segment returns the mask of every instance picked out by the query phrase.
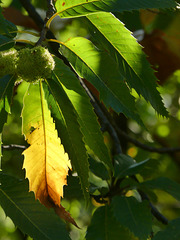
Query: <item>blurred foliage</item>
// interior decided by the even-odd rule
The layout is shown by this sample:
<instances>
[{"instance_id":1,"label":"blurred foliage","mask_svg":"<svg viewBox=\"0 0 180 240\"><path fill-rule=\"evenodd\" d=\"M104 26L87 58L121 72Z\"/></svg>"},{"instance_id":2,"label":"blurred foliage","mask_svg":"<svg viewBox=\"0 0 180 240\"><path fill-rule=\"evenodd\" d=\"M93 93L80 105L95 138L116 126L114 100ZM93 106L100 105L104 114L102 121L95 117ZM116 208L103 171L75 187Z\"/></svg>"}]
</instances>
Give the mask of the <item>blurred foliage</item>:
<instances>
[{"instance_id":1,"label":"blurred foliage","mask_svg":"<svg viewBox=\"0 0 180 240\"><path fill-rule=\"evenodd\" d=\"M170 72L159 83L164 86L159 88L164 100L164 102L170 114L169 119L164 119L156 115L152 107L140 98L137 102L137 107L141 113L141 116L148 130L143 129L135 122L131 120L128 123L129 131L129 135L146 144L158 147L171 147L180 146L180 66L179 69L174 69ZM155 31L161 31L161 37L165 42L171 57L176 56L179 62L180 54L180 12L159 12L155 11L146 11L118 14L115 15L132 31L143 29L147 38ZM73 226L69 224L68 227L71 231L70 235L73 240L83 240L93 212L95 208L100 205L93 201L89 206L87 210L84 204L83 198L78 181L74 180L75 176L70 176L68 181L71 182L69 189L65 187L65 199L63 199L62 204L75 220L82 230L80 231ZM180 183L180 153L166 154L150 153L131 144L128 144L128 148L126 153L139 162L146 158L156 159L157 163L153 176L166 176ZM21 113L23 102L23 96L28 86L24 82L14 88L14 98L12 108L12 114L8 116L8 121L3 130L3 144L15 143L17 144L26 145L21 129ZM64 41L72 37L78 36L89 37L88 33L84 25L82 18L78 19L60 20L58 16L54 21L54 33L60 41ZM3 170L11 174L20 178L24 178L24 172L22 169L23 158L20 150L4 151L1 165ZM168 194L161 191L156 190L158 198L158 208L167 218L172 219L179 217L180 213L180 203ZM15 228L11 220L6 217L2 209L0 209L0 240L15 240L24 239L20 231ZM93 166L98 163L91 160L90 164L90 168L92 172L91 177L92 182L98 182L98 178L93 175L94 170ZM33 0L32 3L38 8L46 9L45 1ZM3 7L13 6L18 7L18 1L6 0ZM152 66L157 66L157 62L151 62ZM159 48L163 47L156 42ZM19 35L19 37L27 38L25 36ZM162 51L168 51L165 47ZM59 28L57 23L61 23ZM167 61L171 61L170 57Z\"/></svg>"}]
</instances>

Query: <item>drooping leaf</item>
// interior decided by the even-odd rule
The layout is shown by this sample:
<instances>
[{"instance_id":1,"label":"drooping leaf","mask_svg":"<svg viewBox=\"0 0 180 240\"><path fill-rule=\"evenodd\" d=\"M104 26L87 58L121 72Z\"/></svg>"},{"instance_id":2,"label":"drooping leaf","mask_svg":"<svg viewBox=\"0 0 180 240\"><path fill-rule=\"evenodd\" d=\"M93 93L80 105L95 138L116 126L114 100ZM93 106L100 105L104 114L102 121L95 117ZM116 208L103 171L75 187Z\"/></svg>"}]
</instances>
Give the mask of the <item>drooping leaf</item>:
<instances>
[{"instance_id":1,"label":"drooping leaf","mask_svg":"<svg viewBox=\"0 0 180 240\"><path fill-rule=\"evenodd\" d=\"M75 110L81 127L81 130L84 136L84 140L86 145L90 148L99 159L101 161L111 168L112 168L112 165L110 157L107 148L104 143L104 139L103 138L102 133L100 130L100 126L90 103L90 99L89 98L80 84L79 80L78 80L72 72L62 61L62 60L56 58L56 66L54 71L63 85L64 86L64 90L69 98L74 107Z\"/></svg>"},{"instance_id":2,"label":"drooping leaf","mask_svg":"<svg viewBox=\"0 0 180 240\"><path fill-rule=\"evenodd\" d=\"M37 199L46 206L49 206L49 199L51 199L56 205L60 206L60 198L63 197L63 186L66 185L66 177L68 174L68 170L71 166L67 153L65 153L64 148L59 138L52 118L46 101L44 97L44 93L41 81L39 84L30 84L28 89L24 98L24 105L22 114L23 122L23 132L27 140L30 145L30 147L23 152L24 157L25 156L23 168L25 168L26 172L26 176L29 180L30 186L30 191L34 192Z\"/></svg>"},{"instance_id":3,"label":"drooping leaf","mask_svg":"<svg viewBox=\"0 0 180 240\"><path fill-rule=\"evenodd\" d=\"M79 124L77 120L77 117L71 102L64 91L60 82L54 73L52 79L47 79L48 86L51 92L46 91L46 98L51 109L53 117L55 121L57 129L61 133L61 137L63 140L63 145L65 146L68 153L71 159L73 167L77 171L80 181L84 196L88 203L89 195L88 191L89 185L88 178L89 170L89 166L87 158L87 155L82 133L81 133Z\"/></svg>"},{"instance_id":4,"label":"drooping leaf","mask_svg":"<svg viewBox=\"0 0 180 240\"><path fill-rule=\"evenodd\" d=\"M15 178L0 172L0 203L6 214L8 216L12 219L15 225L19 227L24 234L28 234L32 238L40 240L47 240L58 239L60 235L62 240L70 240L67 230L65 225L60 218L56 215L52 209L50 210L46 209L43 205L36 201L32 192L28 193L28 184L27 180L19 180Z\"/></svg>"},{"instance_id":5,"label":"drooping leaf","mask_svg":"<svg viewBox=\"0 0 180 240\"><path fill-rule=\"evenodd\" d=\"M153 107L157 112L163 116L167 116L167 112L164 106L160 95L157 89L157 80L151 67L148 61L147 61L145 53L142 51L142 47L138 44L137 40L134 38L129 30L125 28L124 24L117 19L113 14L109 13L97 13L99 14L88 15L87 17L90 30L96 41L101 44L116 62L118 64L119 70L121 74L127 82L130 87L135 89L139 95L142 95L146 100L150 102Z\"/></svg>"},{"instance_id":6,"label":"drooping leaf","mask_svg":"<svg viewBox=\"0 0 180 240\"><path fill-rule=\"evenodd\" d=\"M15 42L12 38L1 35L0 36L0 51L4 51L9 49L13 47L15 44Z\"/></svg>"},{"instance_id":7,"label":"drooping leaf","mask_svg":"<svg viewBox=\"0 0 180 240\"><path fill-rule=\"evenodd\" d=\"M112 199L112 207L114 215L120 224L125 227L129 228L130 231L134 233L134 235L143 240L147 239L150 234L152 230L152 217L151 212L148 201L139 202L133 197L123 197L117 196Z\"/></svg>"},{"instance_id":8,"label":"drooping leaf","mask_svg":"<svg viewBox=\"0 0 180 240\"><path fill-rule=\"evenodd\" d=\"M169 222L167 228L166 227L163 231L159 231L153 238L153 240L168 240L172 239L175 240L179 240L180 238L180 227L179 229L180 223L180 218L176 218L178 219L175 219Z\"/></svg>"},{"instance_id":9,"label":"drooping leaf","mask_svg":"<svg viewBox=\"0 0 180 240\"><path fill-rule=\"evenodd\" d=\"M135 237L117 221L113 215L111 208L107 204L107 206L100 207L95 211L90 224L87 230L86 239L87 240L118 240L135 240Z\"/></svg>"},{"instance_id":10,"label":"drooping leaf","mask_svg":"<svg viewBox=\"0 0 180 240\"><path fill-rule=\"evenodd\" d=\"M74 17L86 15L95 12L99 12L103 11L110 12L119 12L137 10L150 8L171 8L176 7L176 2L173 0L163 0L159 1L155 0L148 1L150 0L120 0L122 1L116 0L70 0L72 1L66 0L57 0L55 6L61 17Z\"/></svg>"},{"instance_id":11,"label":"drooping leaf","mask_svg":"<svg viewBox=\"0 0 180 240\"><path fill-rule=\"evenodd\" d=\"M6 121L7 121L7 117L8 113L11 113L11 105L13 93L13 89L15 81L16 80L14 76L9 75L3 76L5 77L0 78L0 133L2 132L3 126Z\"/></svg>"},{"instance_id":12,"label":"drooping leaf","mask_svg":"<svg viewBox=\"0 0 180 240\"><path fill-rule=\"evenodd\" d=\"M164 177L160 177L155 179L147 181L141 183L140 186L144 187L144 186L149 189L157 189L162 190L168 193L178 200L179 202L180 200L180 184L177 183L168 178Z\"/></svg>"},{"instance_id":13,"label":"drooping leaf","mask_svg":"<svg viewBox=\"0 0 180 240\"><path fill-rule=\"evenodd\" d=\"M122 177L135 175L135 174L143 172L144 169L149 161L151 161L151 159L147 159L138 163L132 158L130 156L122 154L119 154L119 155L115 157L115 177L117 177L121 178Z\"/></svg>"},{"instance_id":14,"label":"drooping leaf","mask_svg":"<svg viewBox=\"0 0 180 240\"><path fill-rule=\"evenodd\" d=\"M111 107L118 113L122 112L128 117L132 118L138 122L139 124L143 125L142 121L136 111L134 97L130 94L129 90L124 82L124 78L119 71L117 65L113 59L105 52L99 50L88 40L84 38L78 37L70 40L63 44L60 49L63 54L70 62L73 66L76 72L83 78L89 81L100 93L100 99L103 101L107 108Z\"/></svg>"}]
</instances>

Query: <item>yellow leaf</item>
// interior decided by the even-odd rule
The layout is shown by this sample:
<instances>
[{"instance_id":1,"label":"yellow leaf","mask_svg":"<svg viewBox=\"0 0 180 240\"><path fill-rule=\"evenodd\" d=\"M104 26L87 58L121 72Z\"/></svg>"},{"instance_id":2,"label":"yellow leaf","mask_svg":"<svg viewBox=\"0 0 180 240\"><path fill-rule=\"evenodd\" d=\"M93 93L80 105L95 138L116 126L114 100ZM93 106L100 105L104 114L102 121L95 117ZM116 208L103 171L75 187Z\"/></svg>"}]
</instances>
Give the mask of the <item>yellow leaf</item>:
<instances>
[{"instance_id":1,"label":"yellow leaf","mask_svg":"<svg viewBox=\"0 0 180 240\"><path fill-rule=\"evenodd\" d=\"M46 206L51 207L51 200L56 205L60 206L60 200L63 195L63 186L67 184L66 178L68 174L68 169L71 168L71 164L67 153L66 153L58 135L45 98L44 97L44 91L42 87L42 83L40 81L39 85L30 86L24 100L25 103L23 111L23 118L26 118L23 122L24 133L27 140L30 145L23 153L25 157L23 167L26 171L26 176L29 180L30 189L29 190L34 192L37 199ZM29 110L34 112L28 112L28 103L29 105ZM30 117L29 121L27 116L31 116Z\"/></svg>"}]
</instances>

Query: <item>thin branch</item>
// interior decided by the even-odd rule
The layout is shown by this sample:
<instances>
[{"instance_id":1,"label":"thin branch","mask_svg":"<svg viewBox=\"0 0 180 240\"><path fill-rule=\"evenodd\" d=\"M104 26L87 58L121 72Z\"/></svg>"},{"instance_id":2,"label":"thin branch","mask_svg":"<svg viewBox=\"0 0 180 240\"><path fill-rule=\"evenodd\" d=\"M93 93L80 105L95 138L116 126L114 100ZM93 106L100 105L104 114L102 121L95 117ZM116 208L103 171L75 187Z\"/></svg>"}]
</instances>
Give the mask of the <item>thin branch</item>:
<instances>
[{"instance_id":1,"label":"thin branch","mask_svg":"<svg viewBox=\"0 0 180 240\"><path fill-rule=\"evenodd\" d=\"M150 152L163 153L169 153L180 152L180 147L169 147L171 148L166 147L162 148L158 148L150 146L147 145L142 143L131 137L119 128L116 126L115 128L118 134L122 136L128 141L141 148L145 150Z\"/></svg>"},{"instance_id":2,"label":"thin branch","mask_svg":"<svg viewBox=\"0 0 180 240\"><path fill-rule=\"evenodd\" d=\"M139 190L138 191L142 199L143 200L147 200L149 203L150 209L151 207L151 212L156 219L162 223L166 225L167 225L169 221L168 220L165 216L161 214L155 206L151 203L149 198L143 191Z\"/></svg>"},{"instance_id":3,"label":"thin branch","mask_svg":"<svg viewBox=\"0 0 180 240\"><path fill-rule=\"evenodd\" d=\"M41 17L37 12L33 5L31 4L30 0L19 0L21 4L28 13L29 16L33 19L37 26L41 29L43 29L44 24L44 20ZM63 60L64 63L72 69L72 68L68 61L64 56L59 53L59 44L54 42L49 42L49 44L54 54L58 57ZM48 29L46 36L49 39L56 39L53 33L49 30Z\"/></svg>"},{"instance_id":4,"label":"thin branch","mask_svg":"<svg viewBox=\"0 0 180 240\"><path fill-rule=\"evenodd\" d=\"M55 12L56 11L53 4L53 0L47 0L48 8L48 9L46 13L46 18L45 18L43 27L41 31L40 37L36 44L37 47L39 45L45 40L48 29L46 26L46 24L48 21L52 16Z\"/></svg>"},{"instance_id":5,"label":"thin branch","mask_svg":"<svg viewBox=\"0 0 180 240\"><path fill-rule=\"evenodd\" d=\"M167 154L171 153L180 152L180 147L167 147L159 148L150 146L146 144L144 144L128 135L128 134L119 128L113 118L110 114L105 107L102 106L103 111L105 115L111 123L115 130L116 130L117 134L123 136L127 141L132 143L140 148L150 152L163 153L167 153Z\"/></svg>"},{"instance_id":6,"label":"thin branch","mask_svg":"<svg viewBox=\"0 0 180 240\"><path fill-rule=\"evenodd\" d=\"M28 13L28 14L34 21L39 28L42 29L44 25L44 21L43 20L40 16L36 11L36 10L32 4L31 4L30 0L19 0L21 4Z\"/></svg>"},{"instance_id":7,"label":"thin branch","mask_svg":"<svg viewBox=\"0 0 180 240\"><path fill-rule=\"evenodd\" d=\"M5 150L17 150L17 149L21 150L25 150L27 147L22 145L12 144L8 145L2 145L2 148Z\"/></svg>"}]
</instances>

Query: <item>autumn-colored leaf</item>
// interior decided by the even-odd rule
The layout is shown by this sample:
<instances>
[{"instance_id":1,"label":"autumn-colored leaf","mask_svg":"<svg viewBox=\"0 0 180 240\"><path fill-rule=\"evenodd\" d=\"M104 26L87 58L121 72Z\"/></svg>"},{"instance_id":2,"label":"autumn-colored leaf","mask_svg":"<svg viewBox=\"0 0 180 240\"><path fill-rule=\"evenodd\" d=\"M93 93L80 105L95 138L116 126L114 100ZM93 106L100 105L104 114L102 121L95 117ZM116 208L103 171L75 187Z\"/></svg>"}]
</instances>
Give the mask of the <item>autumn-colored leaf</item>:
<instances>
[{"instance_id":1,"label":"autumn-colored leaf","mask_svg":"<svg viewBox=\"0 0 180 240\"><path fill-rule=\"evenodd\" d=\"M60 198L63 197L63 186L67 184L66 176L68 175L68 169L72 167L67 153L65 153L64 148L59 138L52 118L45 99L41 81L39 84L30 84L30 85L24 99L24 106L22 115L23 119L23 132L27 140L30 145L31 146L22 153L25 157L23 168L26 170L26 176L29 180L30 189L29 190L34 192L37 199L47 207L52 207L51 200L55 205L60 206Z\"/></svg>"},{"instance_id":2,"label":"autumn-colored leaf","mask_svg":"<svg viewBox=\"0 0 180 240\"><path fill-rule=\"evenodd\" d=\"M71 216L69 212L68 213L62 205L60 206L54 206L54 209L56 213L60 218L65 220L65 221L69 222L78 228L79 228L79 227L75 221Z\"/></svg>"}]
</instances>

